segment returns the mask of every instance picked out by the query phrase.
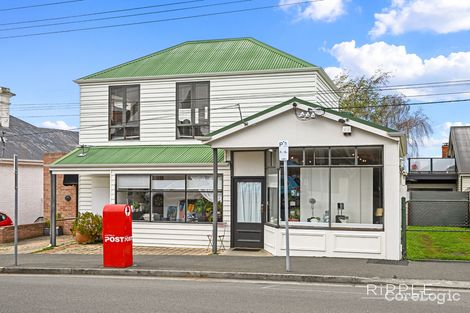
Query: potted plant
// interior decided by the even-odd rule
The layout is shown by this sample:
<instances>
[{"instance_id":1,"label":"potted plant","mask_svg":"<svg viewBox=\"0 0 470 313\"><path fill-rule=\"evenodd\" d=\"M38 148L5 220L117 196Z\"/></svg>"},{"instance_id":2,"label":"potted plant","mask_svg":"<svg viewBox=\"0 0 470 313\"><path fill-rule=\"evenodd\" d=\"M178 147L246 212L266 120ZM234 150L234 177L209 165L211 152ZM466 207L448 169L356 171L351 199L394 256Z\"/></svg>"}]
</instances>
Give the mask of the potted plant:
<instances>
[{"instance_id":1,"label":"potted plant","mask_svg":"<svg viewBox=\"0 0 470 313\"><path fill-rule=\"evenodd\" d=\"M44 223L44 227L43 232L44 236L50 236L50 220L48 219L46 219ZM61 225L57 225L57 222L56 224L56 235L59 236L63 235L63 226ZM56 221L58 221L61 219L61 215L62 214L58 213L56 215Z\"/></svg>"},{"instance_id":2,"label":"potted plant","mask_svg":"<svg viewBox=\"0 0 470 313\"><path fill-rule=\"evenodd\" d=\"M195 206L195 212L199 215L197 216L205 215L206 220L210 222L214 221L213 220L213 206L212 202L203 197L202 197L196 201ZM219 202L217 208L219 218L220 217L222 213L222 204L223 203Z\"/></svg>"},{"instance_id":3,"label":"potted plant","mask_svg":"<svg viewBox=\"0 0 470 313\"><path fill-rule=\"evenodd\" d=\"M102 231L102 218L100 215L96 215L91 212L86 212L79 215L75 220L72 225L71 231L75 238L77 243L81 244L94 243L100 238Z\"/></svg>"}]
</instances>

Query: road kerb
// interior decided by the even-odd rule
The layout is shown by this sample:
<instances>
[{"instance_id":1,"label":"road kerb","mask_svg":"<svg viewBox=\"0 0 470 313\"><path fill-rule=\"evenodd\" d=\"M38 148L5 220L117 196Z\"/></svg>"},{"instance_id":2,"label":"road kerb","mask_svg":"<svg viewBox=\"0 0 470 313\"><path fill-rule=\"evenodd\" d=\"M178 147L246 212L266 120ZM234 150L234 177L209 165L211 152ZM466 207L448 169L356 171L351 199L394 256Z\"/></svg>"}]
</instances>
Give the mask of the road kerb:
<instances>
[{"instance_id":1,"label":"road kerb","mask_svg":"<svg viewBox=\"0 0 470 313\"><path fill-rule=\"evenodd\" d=\"M36 267L18 267L10 266L8 267L0 267L0 273L5 274L27 274L60 275L84 275L107 276L159 277L182 278L226 279L235 280L283 281L288 282L323 283L348 284L356 285L379 284L393 284L397 285L402 284L413 285L417 287L456 289L466 289L470 290L470 282L462 281L432 280L390 278L350 276L326 275L297 274L293 273L272 273L238 272L202 271L168 270L144 269L128 268L119 269L115 268L58 268Z\"/></svg>"}]
</instances>

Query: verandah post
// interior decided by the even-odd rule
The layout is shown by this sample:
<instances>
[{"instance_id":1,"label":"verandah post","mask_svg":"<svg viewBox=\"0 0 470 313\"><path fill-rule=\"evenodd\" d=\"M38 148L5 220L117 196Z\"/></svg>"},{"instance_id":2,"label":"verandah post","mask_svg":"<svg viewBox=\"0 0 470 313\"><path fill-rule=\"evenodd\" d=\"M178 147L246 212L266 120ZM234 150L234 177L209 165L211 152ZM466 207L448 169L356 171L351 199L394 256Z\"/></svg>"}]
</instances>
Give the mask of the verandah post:
<instances>
[{"instance_id":1,"label":"verandah post","mask_svg":"<svg viewBox=\"0 0 470 313\"><path fill-rule=\"evenodd\" d=\"M217 254L217 238L218 240L217 233L218 211L218 153L217 148L214 148L213 151L213 213L213 221L212 244L212 252L213 254Z\"/></svg>"}]
</instances>

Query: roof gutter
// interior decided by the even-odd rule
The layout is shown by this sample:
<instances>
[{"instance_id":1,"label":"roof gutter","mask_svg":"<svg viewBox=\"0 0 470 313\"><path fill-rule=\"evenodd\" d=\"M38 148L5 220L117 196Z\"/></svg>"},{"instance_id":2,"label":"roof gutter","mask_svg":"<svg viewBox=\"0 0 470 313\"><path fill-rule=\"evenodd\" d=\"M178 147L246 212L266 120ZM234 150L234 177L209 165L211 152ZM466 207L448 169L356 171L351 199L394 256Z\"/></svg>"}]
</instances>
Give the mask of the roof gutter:
<instances>
[{"instance_id":1,"label":"roof gutter","mask_svg":"<svg viewBox=\"0 0 470 313\"><path fill-rule=\"evenodd\" d=\"M394 132L388 132L388 135L391 137L396 137L400 139L400 145L402 153L402 156L406 156L407 154L407 144L406 133L402 131L398 131Z\"/></svg>"}]
</instances>

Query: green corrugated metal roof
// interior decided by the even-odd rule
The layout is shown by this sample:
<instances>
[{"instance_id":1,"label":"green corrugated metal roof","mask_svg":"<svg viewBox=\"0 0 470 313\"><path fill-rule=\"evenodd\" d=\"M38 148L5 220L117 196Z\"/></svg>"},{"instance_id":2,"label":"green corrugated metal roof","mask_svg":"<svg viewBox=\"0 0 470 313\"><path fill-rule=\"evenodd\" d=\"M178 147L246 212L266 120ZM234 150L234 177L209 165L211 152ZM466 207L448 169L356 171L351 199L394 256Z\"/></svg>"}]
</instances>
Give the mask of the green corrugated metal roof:
<instances>
[{"instance_id":1,"label":"green corrugated metal roof","mask_svg":"<svg viewBox=\"0 0 470 313\"><path fill-rule=\"evenodd\" d=\"M322 108L326 112L364 124L384 131L391 132L397 132L397 130L392 129L379 124L374 123L370 121L360 118L356 117L350 112L343 112L328 108L327 108L295 97L291 99L281 103L259 112L252 115L244 119L228 125L210 133L206 136L210 137L219 134L232 128L254 119L285 106L293 103L294 102L315 108Z\"/></svg>"},{"instance_id":2,"label":"green corrugated metal roof","mask_svg":"<svg viewBox=\"0 0 470 313\"><path fill-rule=\"evenodd\" d=\"M108 146L90 147L85 156L78 156L82 152L82 148L77 148L54 163L55 166L66 165L123 165L143 165L147 164L151 165L166 164L211 164L213 160L212 149L204 145L196 145L174 146L169 145L167 146ZM219 162L223 162L224 156L223 150L218 150L218 156Z\"/></svg>"},{"instance_id":3,"label":"green corrugated metal roof","mask_svg":"<svg viewBox=\"0 0 470 313\"><path fill-rule=\"evenodd\" d=\"M114 67L84 77L78 80L123 78L130 77L144 77L174 75L232 72L307 68L316 66L252 38L237 38L230 39L195 41L189 41Z\"/></svg>"}]
</instances>

